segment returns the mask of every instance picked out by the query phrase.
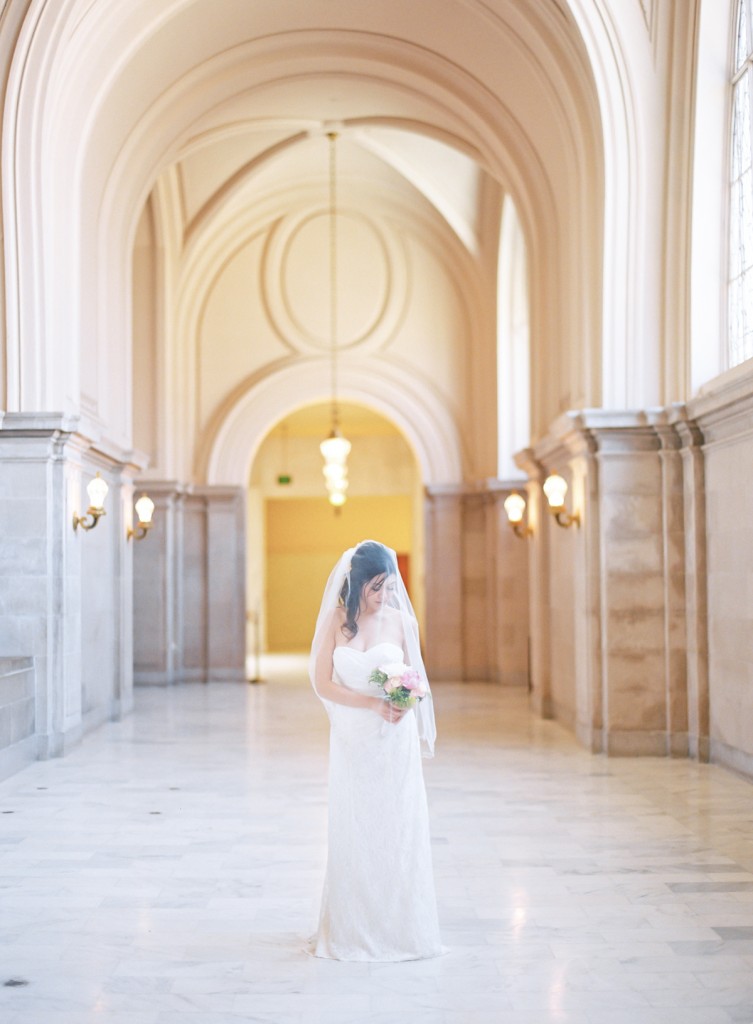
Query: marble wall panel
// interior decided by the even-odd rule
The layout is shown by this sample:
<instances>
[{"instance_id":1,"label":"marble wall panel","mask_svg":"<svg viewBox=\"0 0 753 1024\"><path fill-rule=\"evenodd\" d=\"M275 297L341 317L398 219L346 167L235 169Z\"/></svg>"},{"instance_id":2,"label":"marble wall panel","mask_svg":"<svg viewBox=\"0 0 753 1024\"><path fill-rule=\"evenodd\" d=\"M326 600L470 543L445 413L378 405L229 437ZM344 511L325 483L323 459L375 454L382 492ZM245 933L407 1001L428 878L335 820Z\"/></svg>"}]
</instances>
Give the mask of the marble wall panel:
<instances>
[{"instance_id":1,"label":"marble wall panel","mask_svg":"<svg viewBox=\"0 0 753 1024\"><path fill-rule=\"evenodd\" d=\"M666 696L663 686L657 684L663 683L665 667L663 650L648 652L639 649L621 651L620 656L609 660L609 686L606 701L606 718L605 729L607 737L613 731L622 733L647 731L661 736L662 740L655 753L666 753L664 740L666 729Z\"/></svg>"},{"instance_id":2,"label":"marble wall panel","mask_svg":"<svg viewBox=\"0 0 753 1024\"><path fill-rule=\"evenodd\" d=\"M128 690L133 665L122 657L130 641L122 635L131 623L123 613L122 581L128 570L127 544L123 521L123 505L135 466L123 461L118 452L77 432L75 422L58 414L4 414L0 424L0 655L30 659L34 701L15 705L10 720L12 746L28 745L32 757L48 757L62 753L88 729L119 712L122 694ZM73 529L73 513L82 514L88 504L85 485L98 470L109 485L105 514L92 530ZM9 761L0 759L0 773Z\"/></svg>"},{"instance_id":3,"label":"marble wall panel","mask_svg":"<svg viewBox=\"0 0 753 1024\"><path fill-rule=\"evenodd\" d=\"M753 373L741 367L727 375L692 405L705 440L703 452L706 502L706 555L707 565L709 726L711 757L753 775L753 686L753 604L751 600L753 572Z\"/></svg>"},{"instance_id":4,"label":"marble wall panel","mask_svg":"<svg viewBox=\"0 0 753 1024\"><path fill-rule=\"evenodd\" d=\"M35 686L34 663L31 658L0 658L0 780L35 758L35 734L36 730L35 709Z\"/></svg>"}]
</instances>

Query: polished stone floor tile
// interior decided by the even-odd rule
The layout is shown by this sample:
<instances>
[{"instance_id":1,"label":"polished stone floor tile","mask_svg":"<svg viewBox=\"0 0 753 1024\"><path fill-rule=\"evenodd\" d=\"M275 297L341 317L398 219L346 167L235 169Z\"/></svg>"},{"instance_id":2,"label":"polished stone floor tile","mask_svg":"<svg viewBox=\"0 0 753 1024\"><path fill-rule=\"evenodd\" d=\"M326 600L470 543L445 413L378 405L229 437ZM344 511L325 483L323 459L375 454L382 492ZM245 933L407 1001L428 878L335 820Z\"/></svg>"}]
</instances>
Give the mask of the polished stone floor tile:
<instances>
[{"instance_id":1,"label":"polished stone floor tile","mask_svg":"<svg viewBox=\"0 0 753 1024\"><path fill-rule=\"evenodd\" d=\"M64 759L35 764L0 785L0 1022L16 1024L396 1024L753 1024L753 785L716 766L652 758L605 759L581 749L564 728L529 715L526 694L482 684L436 685L438 737L436 758L423 763L430 805L436 883L446 956L401 964L346 964L309 957L305 945L315 926L326 858L327 721L296 659L268 659L262 686L194 685L138 691L135 715L97 730Z\"/></svg>"}]
</instances>

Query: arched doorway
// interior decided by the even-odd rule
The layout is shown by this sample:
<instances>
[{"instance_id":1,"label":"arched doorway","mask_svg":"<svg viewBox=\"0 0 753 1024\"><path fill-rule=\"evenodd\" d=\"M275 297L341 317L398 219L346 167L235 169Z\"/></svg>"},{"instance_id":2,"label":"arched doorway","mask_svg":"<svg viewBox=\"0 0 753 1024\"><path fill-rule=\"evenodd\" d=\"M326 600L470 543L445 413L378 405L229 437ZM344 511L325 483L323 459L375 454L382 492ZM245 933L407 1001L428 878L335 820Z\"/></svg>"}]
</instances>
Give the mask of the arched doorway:
<instances>
[{"instance_id":1,"label":"arched doorway","mask_svg":"<svg viewBox=\"0 0 753 1024\"><path fill-rule=\"evenodd\" d=\"M345 403L340 406L342 429L353 445L348 461L349 477L348 501L337 511L328 502L321 470L322 461L318 446L329 430L330 405L322 403L305 406L287 415L270 430L258 448L251 471L248 490L247 571L247 601L250 625L246 651L251 658L260 650L276 653L305 651L309 647L323 588L330 570L342 551L363 539L373 537L395 549L420 616L423 608L423 490L421 470L408 442L391 420L361 404Z\"/></svg>"}]
</instances>

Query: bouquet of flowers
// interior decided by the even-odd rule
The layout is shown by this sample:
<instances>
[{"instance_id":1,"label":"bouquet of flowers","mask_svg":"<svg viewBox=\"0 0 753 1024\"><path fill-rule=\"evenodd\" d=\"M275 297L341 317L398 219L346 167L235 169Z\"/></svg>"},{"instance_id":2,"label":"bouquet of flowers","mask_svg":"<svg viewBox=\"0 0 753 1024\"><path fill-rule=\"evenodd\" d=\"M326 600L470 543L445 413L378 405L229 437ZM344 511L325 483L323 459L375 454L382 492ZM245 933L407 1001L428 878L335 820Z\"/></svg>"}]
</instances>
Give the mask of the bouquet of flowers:
<instances>
[{"instance_id":1,"label":"bouquet of flowers","mask_svg":"<svg viewBox=\"0 0 753 1024\"><path fill-rule=\"evenodd\" d=\"M382 665L375 669L369 677L369 681L380 687L387 699L394 705L401 708L411 708L426 696L428 692L417 671L401 662L395 662Z\"/></svg>"}]
</instances>

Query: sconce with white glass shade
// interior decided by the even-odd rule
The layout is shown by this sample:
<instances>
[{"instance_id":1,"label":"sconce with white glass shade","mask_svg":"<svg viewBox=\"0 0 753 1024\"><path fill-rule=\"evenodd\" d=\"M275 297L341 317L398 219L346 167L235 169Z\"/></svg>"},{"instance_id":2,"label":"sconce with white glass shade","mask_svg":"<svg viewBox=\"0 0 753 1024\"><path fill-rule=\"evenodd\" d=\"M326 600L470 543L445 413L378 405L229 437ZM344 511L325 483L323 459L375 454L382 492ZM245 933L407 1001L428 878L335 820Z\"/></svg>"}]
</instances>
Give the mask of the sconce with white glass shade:
<instances>
[{"instance_id":1,"label":"sconce with white glass shade","mask_svg":"<svg viewBox=\"0 0 753 1024\"><path fill-rule=\"evenodd\" d=\"M565 499L568 489L567 482L559 474L551 474L544 483L543 490L548 502L550 512L561 527L567 528L573 525L580 526L580 515L577 511L573 513L568 513L565 508Z\"/></svg>"},{"instance_id":2,"label":"sconce with white glass shade","mask_svg":"<svg viewBox=\"0 0 753 1024\"><path fill-rule=\"evenodd\" d=\"M144 539L153 524L152 520L155 506L151 498L144 492L135 504L135 508L137 516L137 525L135 529L129 528L127 532L127 538L129 541L132 537L138 540Z\"/></svg>"},{"instance_id":3,"label":"sconce with white glass shade","mask_svg":"<svg viewBox=\"0 0 753 1024\"><path fill-rule=\"evenodd\" d=\"M87 486L87 494L89 498L89 506L85 515L81 517L74 511L73 520L73 528L75 532L80 525L86 531L93 529L101 517L106 514L104 503L109 487L98 471L95 476Z\"/></svg>"},{"instance_id":4,"label":"sconce with white glass shade","mask_svg":"<svg viewBox=\"0 0 753 1024\"><path fill-rule=\"evenodd\" d=\"M530 526L522 524L526 508L526 501L519 493L513 492L504 501L504 508L513 531L517 537L524 539L531 535L533 532Z\"/></svg>"}]
</instances>

